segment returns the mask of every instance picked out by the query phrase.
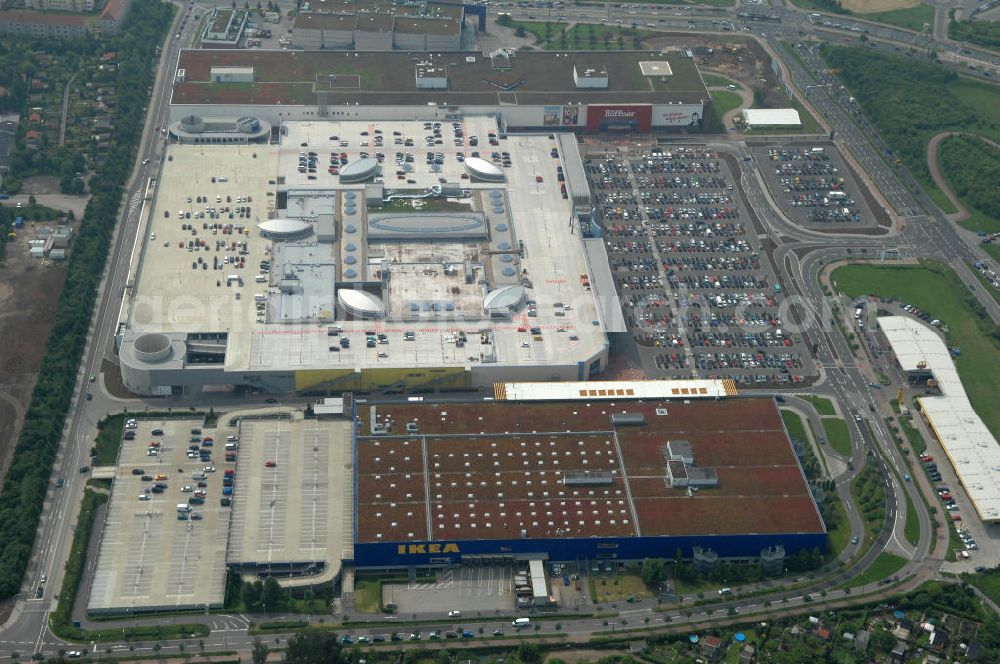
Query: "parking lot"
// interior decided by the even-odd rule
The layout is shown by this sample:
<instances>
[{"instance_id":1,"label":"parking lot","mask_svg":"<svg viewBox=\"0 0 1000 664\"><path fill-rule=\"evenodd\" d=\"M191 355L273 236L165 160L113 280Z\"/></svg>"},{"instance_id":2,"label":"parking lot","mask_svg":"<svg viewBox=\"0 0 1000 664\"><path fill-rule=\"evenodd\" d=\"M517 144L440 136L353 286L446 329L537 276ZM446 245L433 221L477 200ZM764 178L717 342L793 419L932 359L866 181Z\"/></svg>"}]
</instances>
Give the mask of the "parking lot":
<instances>
[{"instance_id":1,"label":"parking lot","mask_svg":"<svg viewBox=\"0 0 1000 664\"><path fill-rule=\"evenodd\" d=\"M800 336L785 329L782 319L783 290L744 209L727 164L714 151L702 146L673 146L589 156L586 168L626 320L646 376L678 378L692 377L731 378L744 387L797 383L814 374L812 362Z\"/></svg>"},{"instance_id":2,"label":"parking lot","mask_svg":"<svg viewBox=\"0 0 1000 664\"><path fill-rule=\"evenodd\" d=\"M213 471L214 430L203 428L201 419L138 420L128 421L118 463L88 605L89 613L107 613L214 608L223 605L226 543L229 526L229 510L219 506L223 473Z\"/></svg>"},{"instance_id":3,"label":"parking lot","mask_svg":"<svg viewBox=\"0 0 1000 664\"><path fill-rule=\"evenodd\" d=\"M404 617L408 614L426 612L429 607L438 607L442 610L461 612L462 616L470 618L494 615L498 611L506 614L514 609L515 600L513 592L513 567L508 564L470 565L447 568L438 572L436 582L397 584L383 584L382 605L394 603L398 606L397 614Z\"/></svg>"},{"instance_id":4,"label":"parking lot","mask_svg":"<svg viewBox=\"0 0 1000 664\"><path fill-rule=\"evenodd\" d=\"M295 417L243 418L238 429L226 429L226 446L238 446L234 475L232 528L227 563L244 568L295 574L313 574L324 570L330 577L337 573L350 528L343 525L350 522L351 473L344 469L350 465L351 424L347 421L305 421L297 413Z\"/></svg>"},{"instance_id":5,"label":"parking lot","mask_svg":"<svg viewBox=\"0 0 1000 664\"><path fill-rule=\"evenodd\" d=\"M825 230L857 230L877 227L877 221L866 199L837 150L832 145L796 144L792 145L758 146L751 150L774 200L780 205L783 212L798 223L808 227Z\"/></svg>"}]
</instances>

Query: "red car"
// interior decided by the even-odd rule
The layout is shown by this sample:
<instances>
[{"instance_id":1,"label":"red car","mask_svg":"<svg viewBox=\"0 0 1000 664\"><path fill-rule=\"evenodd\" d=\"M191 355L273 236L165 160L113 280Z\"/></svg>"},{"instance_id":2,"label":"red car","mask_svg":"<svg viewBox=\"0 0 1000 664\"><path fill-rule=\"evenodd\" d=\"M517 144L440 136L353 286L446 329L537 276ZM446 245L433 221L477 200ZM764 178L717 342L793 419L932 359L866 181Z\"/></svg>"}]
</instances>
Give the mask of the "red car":
<instances>
[{"instance_id":1,"label":"red car","mask_svg":"<svg viewBox=\"0 0 1000 664\"><path fill-rule=\"evenodd\" d=\"M265 467L272 468L276 467L276 461L272 460L270 460L265 463Z\"/></svg>"},{"instance_id":2,"label":"red car","mask_svg":"<svg viewBox=\"0 0 1000 664\"><path fill-rule=\"evenodd\" d=\"M929 462L933 460L932 456L928 454L923 454L919 457L922 462Z\"/></svg>"},{"instance_id":3,"label":"red car","mask_svg":"<svg viewBox=\"0 0 1000 664\"><path fill-rule=\"evenodd\" d=\"M535 177L535 179L537 183L542 183L543 181L543 177L539 175Z\"/></svg>"},{"instance_id":4,"label":"red car","mask_svg":"<svg viewBox=\"0 0 1000 664\"><path fill-rule=\"evenodd\" d=\"M950 493L941 493L943 494L939 494L939 498L943 501L948 501L952 499L952 497Z\"/></svg>"}]
</instances>

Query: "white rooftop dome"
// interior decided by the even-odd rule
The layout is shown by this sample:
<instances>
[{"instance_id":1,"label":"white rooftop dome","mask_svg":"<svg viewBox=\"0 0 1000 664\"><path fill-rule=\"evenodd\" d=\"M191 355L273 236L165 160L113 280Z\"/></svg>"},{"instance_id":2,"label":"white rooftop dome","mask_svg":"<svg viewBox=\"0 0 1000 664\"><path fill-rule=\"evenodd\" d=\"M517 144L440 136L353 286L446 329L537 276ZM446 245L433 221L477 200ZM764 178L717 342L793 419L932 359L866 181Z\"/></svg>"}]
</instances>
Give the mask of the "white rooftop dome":
<instances>
[{"instance_id":1,"label":"white rooftop dome","mask_svg":"<svg viewBox=\"0 0 1000 664\"><path fill-rule=\"evenodd\" d=\"M273 219L262 222L257 225L260 230L267 235L274 238L287 238L294 237L305 234L311 230L311 224L305 221L292 219Z\"/></svg>"},{"instance_id":2,"label":"white rooftop dome","mask_svg":"<svg viewBox=\"0 0 1000 664\"><path fill-rule=\"evenodd\" d=\"M341 183L350 183L363 181L375 175L377 171L379 162L374 158L363 158L350 162L339 170L339 178Z\"/></svg>"},{"instance_id":3,"label":"white rooftop dome","mask_svg":"<svg viewBox=\"0 0 1000 664\"><path fill-rule=\"evenodd\" d=\"M503 287L492 291L484 298L483 308L485 312L491 315L503 315L508 314L515 310L522 302L525 296L525 291L524 287L517 285Z\"/></svg>"},{"instance_id":4,"label":"white rooftop dome","mask_svg":"<svg viewBox=\"0 0 1000 664\"><path fill-rule=\"evenodd\" d=\"M338 301L345 309L349 313L355 316L367 318L382 318L385 314L385 306L381 299L375 295L365 291L346 288L338 290Z\"/></svg>"},{"instance_id":5,"label":"white rooftop dome","mask_svg":"<svg viewBox=\"0 0 1000 664\"><path fill-rule=\"evenodd\" d=\"M470 157L465 159L465 167L471 177L481 180L488 181L505 181L505 175L502 169L497 165L478 157Z\"/></svg>"}]
</instances>

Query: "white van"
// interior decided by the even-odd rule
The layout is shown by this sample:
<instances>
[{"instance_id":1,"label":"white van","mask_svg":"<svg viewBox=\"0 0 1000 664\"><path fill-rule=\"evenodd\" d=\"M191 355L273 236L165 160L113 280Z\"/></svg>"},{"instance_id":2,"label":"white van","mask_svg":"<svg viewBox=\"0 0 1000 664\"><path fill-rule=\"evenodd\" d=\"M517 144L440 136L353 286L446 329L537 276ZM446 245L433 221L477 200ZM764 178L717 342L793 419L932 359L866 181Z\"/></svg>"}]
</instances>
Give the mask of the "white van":
<instances>
[{"instance_id":1,"label":"white van","mask_svg":"<svg viewBox=\"0 0 1000 664\"><path fill-rule=\"evenodd\" d=\"M228 451L233 451L237 450L238 446L235 442L227 442L225 446L225 450Z\"/></svg>"},{"instance_id":2,"label":"white van","mask_svg":"<svg viewBox=\"0 0 1000 664\"><path fill-rule=\"evenodd\" d=\"M530 625L530 618L517 618L512 621L511 625L514 627L519 629Z\"/></svg>"},{"instance_id":3,"label":"white van","mask_svg":"<svg viewBox=\"0 0 1000 664\"><path fill-rule=\"evenodd\" d=\"M186 513L191 511L190 505L185 503L180 503L182 504L177 504L177 513Z\"/></svg>"},{"instance_id":4,"label":"white van","mask_svg":"<svg viewBox=\"0 0 1000 664\"><path fill-rule=\"evenodd\" d=\"M264 283L268 281L268 276L264 274L260 274L255 277L255 282L258 283Z\"/></svg>"}]
</instances>

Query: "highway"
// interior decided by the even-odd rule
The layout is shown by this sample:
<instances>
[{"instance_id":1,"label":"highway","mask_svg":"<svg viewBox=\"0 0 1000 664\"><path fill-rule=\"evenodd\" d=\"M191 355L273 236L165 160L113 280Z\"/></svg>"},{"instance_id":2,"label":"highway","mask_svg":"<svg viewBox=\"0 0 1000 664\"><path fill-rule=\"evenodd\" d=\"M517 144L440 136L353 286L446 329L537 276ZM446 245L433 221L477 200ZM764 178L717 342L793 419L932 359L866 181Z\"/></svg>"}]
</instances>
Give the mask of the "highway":
<instances>
[{"instance_id":1,"label":"highway","mask_svg":"<svg viewBox=\"0 0 1000 664\"><path fill-rule=\"evenodd\" d=\"M110 350L117 321L122 288L128 275L129 259L138 230L140 204L149 178L155 175L163 143L156 126L165 126L173 73L182 44L189 43L193 36L192 25L188 22L180 39L174 38L184 12L178 12L162 53L137 160L126 186L120 213L122 221L117 227L98 297L96 311L80 371L78 385L64 431L64 444L56 458L52 477L64 477L65 485L58 489L52 482L45 502L36 540L20 596L10 620L0 630L0 643L17 643L17 650L34 652L56 642L48 627L48 615L56 606L56 597L62 584L63 570L72 542L73 528L88 476L77 471L90 463L91 436L110 405L98 399L87 401L86 394L91 386L90 377L100 374L102 361Z\"/></svg>"},{"instance_id":2,"label":"highway","mask_svg":"<svg viewBox=\"0 0 1000 664\"><path fill-rule=\"evenodd\" d=\"M816 347L816 362L823 370L820 385L810 389L835 398L859 418L850 417L853 469L835 478L840 497L849 499L849 481L868 463L876 464L886 484L887 520L873 545L836 572L792 590L777 590L766 599L790 609L803 605L805 594L825 592L825 601L850 599L835 586L859 573L884 550L910 553L911 560L899 575L933 575L940 560L931 559L930 521L916 484L902 482L889 469L906 465L880 417L868 413L887 413L885 390L872 390L870 375L856 362L847 341L832 320L817 276L826 264L866 251L872 256L880 249L899 248L908 256L936 258L955 266L967 281L974 281L962 264L987 258L933 206L907 172L888 162L885 145L843 93L812 45L805 45L791 58L781 42L798 42L801 32L850 36L859 25L884 49L902 43L937 50L959 66L978 62L978 75L1000 66L999 56L975 50L962 54L954 44L923 35L853 19L829 18L844 27L816 26L806 13L789 7L773 7L781 23L741 21L734 10L639 8L626 8L622 21L644 27L721 33L726 24L735 32L746 26L780 55L796 89L808 91L808 99L835 132L838 144L851 153L902 221L901 228L880 237L821 233L797 226L776 209L744 147L728 140L713 145L740 160L740 190L769 236L785 238L773 252L772 259L789 291L797 297L801 315L809 315L815 323L801 330ZM113 242L74 401L53 476L66 478L63 489L50 488L27 576L10 620L0 628L0 659L7 659L12 651L52 653L66 645L48 630L48 616L54 607L86 477L76 469L89 463L90 437L100 416L121 406L94 388L94 401L86 401L90 377L99 375L103 359L110 356L119 307L140 225L140 211L147 182L156 176L164 142L156 128L166 126L172 75L180 48L193 40L194 24L189 21L175 39L184 11L180 12L165 41L138 157L122 203L120 223ZM652 606L630 605L607 625L600 619L564 620L561 631L580 637L627 624L704 624L710 616L724 617L730 608L743 616L767 611L762 597L723 600L706 607L692 607L695 597L689 597L679 610L656 612ZM204 615L149 619L140 622L198 622L209 625L213 632L205 640L206 650L247 650L251 642L245 616ZM565 7L551 10L502 5L497 8L523 20L556 20L561 10L571 22L617 21L624 11L609 4L602 9ZM910 494L921 524L921 537L915 548L901 538L906 506L901 492ZM1000 306L980 287L972 291L994 319L1000 323ZM510 629L509 621L464 621L490 634L495 629ZM388 633L391 628L354 626L352 633ZM421 631L455 629L455 623L421 625ZM849 514L853 532L860 532L860 520L856 512ZM126 644L108 644L114 653L128 653ZM179 648L177 641L163 643L164 653ZM136 652L152 651L152 644L137 644Z\"/></svg>"}]
</instances>

